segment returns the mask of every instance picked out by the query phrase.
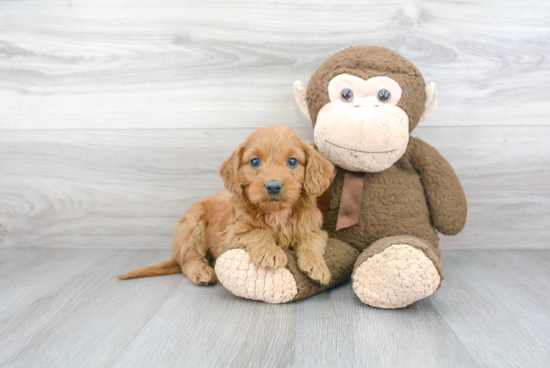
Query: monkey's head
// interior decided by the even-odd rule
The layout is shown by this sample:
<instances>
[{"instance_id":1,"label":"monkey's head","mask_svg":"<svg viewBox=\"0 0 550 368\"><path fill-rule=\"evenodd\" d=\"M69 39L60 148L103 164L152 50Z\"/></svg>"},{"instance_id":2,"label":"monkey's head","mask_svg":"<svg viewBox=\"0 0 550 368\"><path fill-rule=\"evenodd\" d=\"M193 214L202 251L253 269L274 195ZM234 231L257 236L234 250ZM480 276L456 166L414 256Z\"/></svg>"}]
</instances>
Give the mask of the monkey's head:
<instances>
[{"instance_id":1,"label":"monkey's head","mask_svg":"<svg viewBox=\"0 0 550 368\"><path fill-rule=\"evenodd\" d=\"M410 62L395 52L386 48L377 46L359 46L348 48L333 55L322 64L312 76L308 86L298 80L294 84L295 97L303 114L313 122L315 143L322 155L337 165L347 170L362 172L380 172L392 166L406 151L410 133L419 122L427 120L437 106L436 84L430 83L427 87L419 70Z\"/></svg>"}]
</instances>

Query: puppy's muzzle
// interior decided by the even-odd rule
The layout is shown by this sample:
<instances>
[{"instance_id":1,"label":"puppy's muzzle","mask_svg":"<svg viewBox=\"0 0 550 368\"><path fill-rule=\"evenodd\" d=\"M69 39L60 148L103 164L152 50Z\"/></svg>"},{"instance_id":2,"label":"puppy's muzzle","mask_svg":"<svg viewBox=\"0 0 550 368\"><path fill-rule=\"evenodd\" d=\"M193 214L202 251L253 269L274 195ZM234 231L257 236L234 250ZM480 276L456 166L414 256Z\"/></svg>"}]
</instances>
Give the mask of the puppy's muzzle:
<instances>
[{"instance_id":1,"label":"puppy's muzzle","mask_svg":"<svg viewBox=\"0 0 550 368\"><path fill-rule=\"evenodd\" d=\"M267 191L270 195L275 195L279 193L282 189L283 185L282 185L281 181L275 180L268 180L265 186Z\"/></svg>"}]
</instances>

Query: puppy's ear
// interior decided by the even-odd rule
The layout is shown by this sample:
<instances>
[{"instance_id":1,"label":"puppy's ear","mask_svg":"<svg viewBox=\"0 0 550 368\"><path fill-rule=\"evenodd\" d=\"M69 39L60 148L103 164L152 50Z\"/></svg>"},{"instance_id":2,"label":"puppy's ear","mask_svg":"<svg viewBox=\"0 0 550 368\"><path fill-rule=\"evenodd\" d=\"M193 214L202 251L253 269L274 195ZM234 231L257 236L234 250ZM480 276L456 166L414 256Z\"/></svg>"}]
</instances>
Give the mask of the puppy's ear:
<instances>
[{"instance_id":1,"label":"puppy's ear","mask_svg":"<svg viewBox=\"0 0 550 368\"><path fill-rule=\"evenodd\" d=\"M333 175L335 168L333 164L322 156L321 154L310 145L304 142L304 148L307 158L305 174L304 188L307 194L314 196L319 196L329 187L331 183L330 181Z\"/></svg>"},{"instance_id":2,"label":"puppy's ear","mask_svg":"<svg viewBox=\"0 0 550 368\"><path fill-rule=\"evenodd\" d=\"M241 165L243 151L245 146L241 143L235 150L228 159L223 162L218 171L219 175L223 178L225 188L234 194L239 195L242 193L242 189L241 184L239 178L239 169Z\"/></svg>"}]
</instances>

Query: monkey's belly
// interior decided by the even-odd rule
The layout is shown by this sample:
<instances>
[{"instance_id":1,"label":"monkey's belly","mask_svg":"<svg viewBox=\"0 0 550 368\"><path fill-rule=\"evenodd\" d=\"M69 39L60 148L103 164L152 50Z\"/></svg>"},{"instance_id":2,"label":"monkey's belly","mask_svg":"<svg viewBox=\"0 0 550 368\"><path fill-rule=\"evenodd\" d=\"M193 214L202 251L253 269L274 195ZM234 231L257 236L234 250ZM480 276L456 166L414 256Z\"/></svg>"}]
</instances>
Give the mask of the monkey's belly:
<instances>
[{"instance_id":1,"label":"monkey's belly","mask_svg":"<svg viewBox=\"0 0 550 368\"><path fill-rule=\"evenodd\" d=\"M414 236L428 241L437 248L438 240L437 234L431 225L429 212L422 184L418 175L414 170L407 170L393 166L385 171L366 175L363 191L361 211L358 224L335 232L335 226L340 203L343 183L343 173L339 173L334 182L333 193L327 214L327 221L325 225L331 236L347 243L361 251L377 240L388 236L405 235Z\"/></svg>"}]
</instances>

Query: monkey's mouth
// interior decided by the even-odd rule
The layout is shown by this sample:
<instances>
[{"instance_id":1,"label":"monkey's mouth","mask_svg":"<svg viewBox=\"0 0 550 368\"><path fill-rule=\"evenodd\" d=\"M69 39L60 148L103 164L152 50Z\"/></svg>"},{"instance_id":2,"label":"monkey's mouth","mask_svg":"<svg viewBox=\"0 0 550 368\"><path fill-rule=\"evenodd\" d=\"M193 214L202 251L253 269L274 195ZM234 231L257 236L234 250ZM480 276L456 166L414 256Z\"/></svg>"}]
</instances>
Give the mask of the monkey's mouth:
<instances>
[{"instance_id":1,"label":"monkey's mouth","mask_svg":"<svg viewBox=\"0 0 550 368\"><path fill-rule=\"evenodd\" d=\"M387 151L364 151L351 148L344 147L333 143L325 139L325 142L338 148L339 148L355 152L371 154L386 153L390 153L395 151L398 149L395 149Z\"/></svg>"}]
</instances>

